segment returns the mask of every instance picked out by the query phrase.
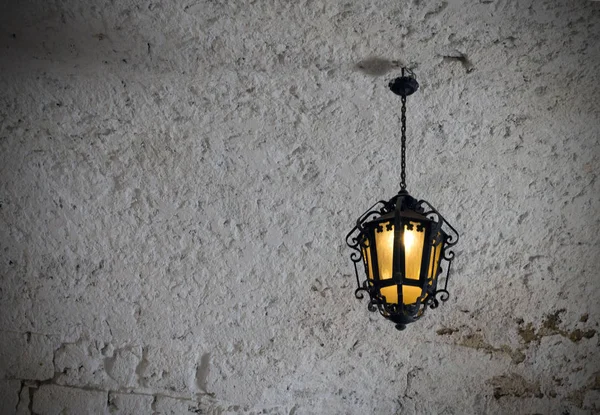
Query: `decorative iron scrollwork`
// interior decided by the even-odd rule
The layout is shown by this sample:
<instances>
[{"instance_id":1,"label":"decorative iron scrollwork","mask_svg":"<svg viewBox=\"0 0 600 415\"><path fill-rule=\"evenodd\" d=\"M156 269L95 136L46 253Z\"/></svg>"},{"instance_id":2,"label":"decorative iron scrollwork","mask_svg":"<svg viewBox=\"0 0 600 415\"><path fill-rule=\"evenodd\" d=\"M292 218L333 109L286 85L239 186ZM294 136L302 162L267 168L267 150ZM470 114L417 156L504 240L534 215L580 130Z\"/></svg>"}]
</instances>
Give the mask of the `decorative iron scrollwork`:
<instances>
[{"instance_id":1,"label":"decorative iron scrollwork","mask_svg":"<svg viewBox=\"0 0 600 415\"><path fill-rule=\"evenodd\" d=\"M428 299L427 304L429 308L434 309L438 307L440 301L445 302L449 299L449 292L445 289L439 289L441 290L436 290ZM439 295L439 299L437 298Z\"/></svg>"}]
</instances>

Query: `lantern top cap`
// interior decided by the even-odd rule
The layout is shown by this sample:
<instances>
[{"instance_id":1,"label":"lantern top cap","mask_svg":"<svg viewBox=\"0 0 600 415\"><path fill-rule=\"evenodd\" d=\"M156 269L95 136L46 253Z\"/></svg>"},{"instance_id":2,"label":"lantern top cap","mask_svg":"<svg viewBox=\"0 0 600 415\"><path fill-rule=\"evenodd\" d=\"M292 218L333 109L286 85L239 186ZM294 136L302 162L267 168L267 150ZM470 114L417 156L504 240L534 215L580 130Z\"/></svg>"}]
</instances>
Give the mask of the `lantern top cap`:
<instances>
[{"instance_id":1,"label":"lantern top cap","mask_svg":"<svg viewBox=\"0 0 600 415\"><path fill-rule=\"evenodd\" d=\"M435 222L434 220L422 214L423 209L418 206L417 202L406 190L402 190L389 201L389 211L374 219L370 220L364 224L365 227L374 226L378 226L378 224L388 222L393 222L396 215L407 220L412 220L416 222Z\"/></svg>"},{"instance_id":2,"label":"lantern top cap","mask_svg":"<svg viewBox=\"0 0 600 415\"><path fill-rule=\"evenodd\" d=\"M433 220L423 215L418 212L411 210L401 210L399 213L400 217L408 220L412 220L420 222L434 222ZM394 211L387 213L365 223L365 227L368 227L369 224L378 224L384 222L394 221L395 216L396 218L396 214Z\"/></svg>"}]
</instances>

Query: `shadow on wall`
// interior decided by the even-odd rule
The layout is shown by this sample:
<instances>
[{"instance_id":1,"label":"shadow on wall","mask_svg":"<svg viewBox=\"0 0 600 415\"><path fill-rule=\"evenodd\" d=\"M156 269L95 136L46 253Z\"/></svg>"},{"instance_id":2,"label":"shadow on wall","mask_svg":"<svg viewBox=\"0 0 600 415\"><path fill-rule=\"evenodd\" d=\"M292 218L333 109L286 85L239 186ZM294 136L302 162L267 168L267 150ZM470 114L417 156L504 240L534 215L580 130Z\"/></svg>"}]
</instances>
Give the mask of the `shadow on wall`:
<instances>
[{"instance_id":1,"label":"shadow on wall","mask_svg":"<svg viewBox=\"0 0 600 415\"><path fill-rule=\"evenodd\" d=\"M355 69L367 75L374 76L381 76L385 75L391 71L399 69L403 66L406 66L402 62L395 60L388 60L383 58L375 57L369 57L359 62L355 65Z\"/></svg>"},{"instance_id":2,"label":"shadow on wall","mask_svg":"<svg viewBox=\"0 0 600 415\"><path fill-rule=\"evenodd\" d=\"M354 69L365 74L366 75L375 77L387 75L390 72L398 70L402 67L407 65L401 61L397 60L390 60L378 57L369 57L358 62L354 67ZM454 49L449 49L447 50L442 50L437 52L437 55L442 58L442 63L448 63L457 62L461 64L466 72L467 73L471 73L475 68L471 61L468 58L466 54ZM408 67L415 67L415 65L408 65Z\"/></svg>"}]
</instances>

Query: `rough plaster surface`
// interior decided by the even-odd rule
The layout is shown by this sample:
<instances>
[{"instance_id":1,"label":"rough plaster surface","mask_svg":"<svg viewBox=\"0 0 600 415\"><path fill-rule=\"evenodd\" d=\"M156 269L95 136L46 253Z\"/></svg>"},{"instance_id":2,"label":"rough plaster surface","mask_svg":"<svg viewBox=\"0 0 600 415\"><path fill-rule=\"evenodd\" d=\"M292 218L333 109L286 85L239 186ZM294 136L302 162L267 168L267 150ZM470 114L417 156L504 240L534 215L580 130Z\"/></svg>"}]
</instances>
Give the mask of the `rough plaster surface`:
<instances>
[{"instance_id":1,"label":"rough plaster surface","mask_svg":"<svg viewBox=\"0 0 600 415\"><path fill-rule=\"evenodd\" d=\"M600 203L600 3L588 1L296 1L83 2L72 0L9 2L0 4L0 409L3 414L107 413L308 414L504 414L511 413L586 414L600 411L599 305ZM402 333L353 298L354 278L343 238L358 215L374 201L392 196L399 188L398 99L385 88L402 63L416 70L422 89L409 100L408 184L412 195L430 200L461 231L450 301Z\"/></svg>"}]
</instances>

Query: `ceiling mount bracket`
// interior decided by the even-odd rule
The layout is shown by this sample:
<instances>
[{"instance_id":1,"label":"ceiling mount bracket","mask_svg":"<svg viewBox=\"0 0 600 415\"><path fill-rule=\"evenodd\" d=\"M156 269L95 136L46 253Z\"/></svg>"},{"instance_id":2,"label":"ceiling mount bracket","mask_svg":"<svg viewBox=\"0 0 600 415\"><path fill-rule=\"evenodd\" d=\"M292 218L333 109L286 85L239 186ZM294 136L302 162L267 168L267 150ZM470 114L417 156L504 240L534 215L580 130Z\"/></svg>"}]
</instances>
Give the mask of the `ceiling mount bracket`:
<instances>
[{"instance_id":1,"label":"ceiling mount bracket","mask_svg":"<svg viewBox=\"0 0 600 415\"><path fill-rule=\"evenodd\" d=\"M389 82L389 87L391 91L397 95L402 96L408 96L412 94L417 91L419 87L418 83L414 77L407 76L403 76L394 79Z\"/></svg>"}]
</instances>

